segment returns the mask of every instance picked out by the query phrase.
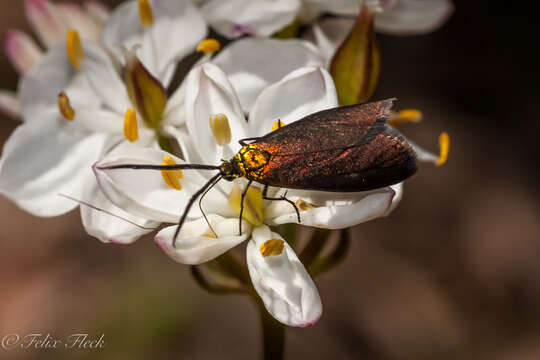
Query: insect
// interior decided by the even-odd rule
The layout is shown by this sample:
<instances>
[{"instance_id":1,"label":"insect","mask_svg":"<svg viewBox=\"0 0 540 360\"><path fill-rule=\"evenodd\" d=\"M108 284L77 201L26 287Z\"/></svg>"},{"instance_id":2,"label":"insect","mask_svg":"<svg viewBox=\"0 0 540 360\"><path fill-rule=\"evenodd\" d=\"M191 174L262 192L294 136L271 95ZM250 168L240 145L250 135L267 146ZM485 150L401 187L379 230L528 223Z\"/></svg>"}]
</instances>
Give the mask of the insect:
<instances>
[{"instance_id":1,"label":"insect","mask_svg":"<svg viewBox=\"0 0 540 360\"><path fill-rule=\"evenodd\" d=\"M314 113L260 137L248 138L238 141L243 146L232 159L223 161L220 165L187 164L159 165L125 164L106 167L103 169L115 169L120 168L166 170L181 169L215 170L219 171L191 197L179 221L174 237L173 245L192 205L199 196L203 197L214 185L222 179L230 181L243 176L249 181L242 193L239 226L240 235L245 194L253 181L264 185L263 199L288 202L294 207L300 223L300 213L294 202L284 196L275 198L267 196L268 187L273 186L291 189L299 189L334 192L357 192L371 190L399 183L414 174L417 168L415 152L398 131L386 124L394 98L369 103L333 108Z\"/></svg>"}]
</instances>

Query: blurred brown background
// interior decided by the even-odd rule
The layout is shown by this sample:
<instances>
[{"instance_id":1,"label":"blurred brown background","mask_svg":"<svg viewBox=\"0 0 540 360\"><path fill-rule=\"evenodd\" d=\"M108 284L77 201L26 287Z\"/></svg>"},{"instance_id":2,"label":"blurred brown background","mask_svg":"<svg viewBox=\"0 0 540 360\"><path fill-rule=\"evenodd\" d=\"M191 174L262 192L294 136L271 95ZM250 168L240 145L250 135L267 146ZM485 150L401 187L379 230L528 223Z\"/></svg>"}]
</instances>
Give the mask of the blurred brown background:
<instances>
[{"instance_id":1,"label":"blurred brown background","mask_svg":"<svg viewBox=\"0 0 540 360\"><path fill-rule=\"evenodd\" d=\"M535 44L531 39L537 26L521 2L500 7L493 2L456 1L456 12L445 27L430 35L402 38L378 36L383 53L382 76L375 98L397 96L398 108L419 107L424 113L424 122L401 129L416 142L435 150L438 133L445 129L451 134L452 146L449 163L441 168L426 166L407 183L403 202L389 218L376 220L353 229L354 239L347 259L333 271L316 279L325 307L322 319L311 329L288 329L286 357L304 356L313 359L540 359L540 233L538 123L539 75ZM50 350L0 351L0 358L39 359L77 358L130 359L165 358L198 359L254 359L260 352L259 325L255 307L240 296L213 296L198 288L190 277L189 268L169 260L148 236L129 246L105 245L83 233L78 212L52 219L34 218L0 197L0 272L2 276L0 299L0 337L10 333L49 333L58 339L73 333L105 334L106 346L103 350ZM11 27L27 30L22 1L0 0L0 33ZM1 88L16 89L17 76L5 57L0 55ZM4 143L18 123L10 119L0 118L0 143Z\"/></svg>"}]
</instances>

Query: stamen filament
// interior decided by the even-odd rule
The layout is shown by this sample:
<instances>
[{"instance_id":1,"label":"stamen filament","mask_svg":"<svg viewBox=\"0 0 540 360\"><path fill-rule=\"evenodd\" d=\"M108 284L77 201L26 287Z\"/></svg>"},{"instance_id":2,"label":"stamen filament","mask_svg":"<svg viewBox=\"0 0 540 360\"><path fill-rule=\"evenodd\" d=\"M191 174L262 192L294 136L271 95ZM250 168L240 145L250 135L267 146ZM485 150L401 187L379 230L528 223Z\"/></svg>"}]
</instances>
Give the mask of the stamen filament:
<instances>
[{"instance_id":1,"label":"stamen filament","mask_svg":"<svg viewBox=\"0 0 540 360\"><path fill-rule=\"evenodd\" d=\"M208 54L216 52L220 50L221 46L218 40L210 38L204 40L199 43L196 49L197 52L203 52L204 54Z\"/></svg>"},{"instance_id":2,"label":"stamen filament","mask_svg":"<svg viewBox=\"0 0 540 360\"><path fill-rule=\"evenodd\" d=\"M444 132L440 134L439 138L439 142L440 152L438 161L436 162L436 166L441 166L446 163L447 160L449 155L450 143L450 138L448 134L449 133Z\"/></svg>"},{"instance_id":3,"label":"stamen filament","mask_svg":"<svg viewBox=\"0 0 540 360\"><path fill-rule=\"evenodd\" d=\"M153 24L153 12L148 0L138 0L138 6L140 18L141 25L144 27L147 26L152 26Z\"/></svg>"},{"instance_id":4,"label":"stamen filament","mask_svg":"<svg viewBox=\"0 0 540 360\"><path fill-rule=\"evenodd\" d=\"M76 70L80 69L81 64L84 59L84 56L80 39L79 35L77 31L72 29L67 32L66 41L66 49L68 58L72 65Z\"/></svg>"},{"instance_id":5,"label":"stamen filament","mask_svg":"<svg viewBox=\"0 0 540 360\"><path fill-rule=\"evenodd\" d=\"M75 116L75 112L70 103L70 101L67 95L64 91L63 91L58 94L57 101L57 103L59 111L63 117L69 120L73 120Z\"/></svg>"},{"instance_id":6,"label":"stamen filament","mask_svg":"<svg viewBox=\"0 0 540 360\"><path fill-rule=\"evenodd\" d=\"M138 133L138 129L136 113L134 109L130 108L126 111L124 121L124 135L127 140L131 142L137 141L139 138Z\"/></svg>"}]
</instances>

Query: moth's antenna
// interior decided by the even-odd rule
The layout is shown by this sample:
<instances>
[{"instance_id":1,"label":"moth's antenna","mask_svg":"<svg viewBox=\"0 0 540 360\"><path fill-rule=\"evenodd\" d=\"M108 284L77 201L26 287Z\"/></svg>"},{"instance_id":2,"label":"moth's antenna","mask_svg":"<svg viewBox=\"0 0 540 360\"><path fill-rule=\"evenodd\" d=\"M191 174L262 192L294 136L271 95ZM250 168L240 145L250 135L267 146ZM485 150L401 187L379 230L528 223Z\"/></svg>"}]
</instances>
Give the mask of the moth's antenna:
<instances>
[{"instance_id":1,"label":"moth's antenna","mask_svg":"<svg viewBox=\"0 0 540 360\"><path fill-rule=\"evenodd\" d=\"M136 169L159 170L181 170L185 169L206 170L219 170L220 166L213 165L191 164L185 164L163 165L136 164L120 164L122 165L102 166L104 167L99 166L95 168L102 170L105 169L121 169L125 168L130 169Z\"/></svg>"},{"instance_id":2,"label":"moth's antenna","mask_svg":"<svg viewBox=\"0 0 540 360\"><path fill-rule=\"evenodd\" d=\"M213 234L217 237L218 237L217 233L214 230L212 226L208 220L206 215L202 207L202 201L205 195L222 179L222 176L216 179L204 192L200 197L198 202L199 208L204 218Z\"/></svg>"},{"instance_id":3,"label":"moth's antenna","mask_svg":"<svg viewBox=\"0 0 540 360\"><path fill-rule=\"evenodd\" d=\"M104 209L98 207L94 205L75 198L65 194L59 193L57 194L62 197L63 197L88 207L97 211L102 212L111 216L117 218L133 225L141 229L148 230L156 230L159 228L153 228L145 227L136 223L135 222L120 216Z\"/></svg>"},{"instance_id":4,"label":"moth's antenna","mask_svg":"<svg viewBox=\"0 0 540 360\"><path fill-rule=\"evenodd\" d=\"M178 225L174 234L172 246L175 247L177 237L184 222L191 207L197 198L209 188L217 179L221 177L221 173L218 173L211 178L208 182L191 197L178 223Z\"/></svg>"}]
</instances>

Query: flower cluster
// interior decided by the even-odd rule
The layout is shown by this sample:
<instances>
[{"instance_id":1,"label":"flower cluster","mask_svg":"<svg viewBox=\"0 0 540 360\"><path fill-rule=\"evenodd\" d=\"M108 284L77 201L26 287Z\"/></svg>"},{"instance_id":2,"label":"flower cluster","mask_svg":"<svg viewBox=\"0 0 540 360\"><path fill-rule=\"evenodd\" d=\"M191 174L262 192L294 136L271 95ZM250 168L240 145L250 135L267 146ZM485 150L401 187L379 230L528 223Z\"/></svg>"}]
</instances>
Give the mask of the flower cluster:
<instances>
[{"instance_id":1,"label":"flower cluster","mask_svg":"<svg viewBox=\"0 0 540 360\"><path fill-rule=\"evenodd\" d=\"M358 90L340 81L350 59L362 61L369 57L368 66L351 72L371 88L377 84L371 58L379 51L368 41L366 47L355 48L347 45L348 39L371 39L374 30L399 35L431 31L440 25L452 10L452 4L445 0L426 2L415 0L370 1L346 0L334 1L312 0L210 0L206 1L150 0L127 1L111 12L93 1L83 6L55 4L47 0L26 0L27 15L45 51L30 36L14 30L6 34L5 51L21 75L18 93L0 92L0 107L23 121L5 144L0 162L0 191L25 210L38 216L57 216L79 207L85 231L106 243L128 244L167 223L155 236L155 241L173 261L195 265L210 261L245 241L247 266L253 286L268 311L279 321L290 326L307 326L317 322L323 311L317 288L292 247L273 227L291 222L325 229L342 229L389 214L401 199L403 183L359 193L289 190L270 186L267 195L256 183L249 188L242 203L246 179L215 182L199 205L191 208L177 238L178 219L193 198L215 173L202 170L135 170L113 167L128 164L154 165L195 164L218 165L241 150L239 140L258 137L318 111L345 104L345 97L355 103L370 96L370 91ZM443 135L439 157L413 144L419 159L442 164L448 155L448 137ZM174 81L178 64L195 51L203 52L184 78ZM389 114L391 124L419 120L419 112L409 111ZM218 40L205 39L210 27L229 41L222 51ZM303 28L303 38L278 39L275 34ZM264 196L287 201L265 201ZM339 15L328 19L323 14Z\"/></svg>"}]
</instances>

